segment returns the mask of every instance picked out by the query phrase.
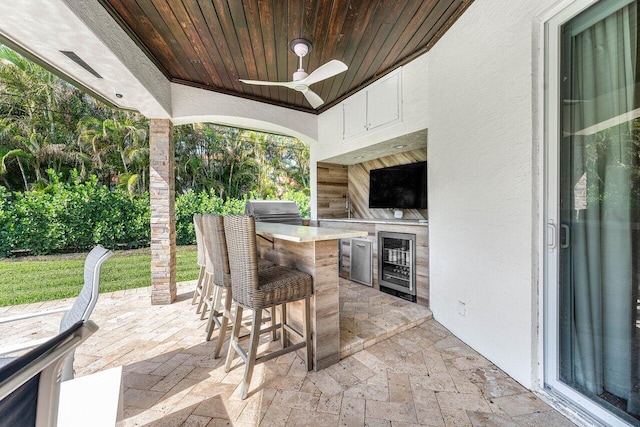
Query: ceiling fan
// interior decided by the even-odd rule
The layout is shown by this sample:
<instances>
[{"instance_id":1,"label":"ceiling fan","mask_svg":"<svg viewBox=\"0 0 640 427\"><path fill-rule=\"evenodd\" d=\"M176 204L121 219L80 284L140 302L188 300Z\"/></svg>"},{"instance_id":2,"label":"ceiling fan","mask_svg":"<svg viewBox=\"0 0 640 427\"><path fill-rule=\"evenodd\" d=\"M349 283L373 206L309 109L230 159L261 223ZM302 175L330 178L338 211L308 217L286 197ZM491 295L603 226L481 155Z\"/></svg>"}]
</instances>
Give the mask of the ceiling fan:
<instances>
[{"instance_id":1,"label":"ceiling fan","mask_svg":"<svg viewBox=\"0 0 640 427\"><path fill-rule=\"evenodd\" d=\"M263 81L240 79L240 81L247 84L271 86L281 86L296 90L302 93L311 106L315 109L324 104L322 98L308 88L310 85L329 78L341 73L348 69L347 65L338 60L332 60L321 66L310 74L307 74L302 67L302 58L310 52L311 48L311 43L305 39L295 39L290 44L291 49L299 58L299 69L293 73L293 80L289 82L279 82Z\"/></svg>"}]
</instances>

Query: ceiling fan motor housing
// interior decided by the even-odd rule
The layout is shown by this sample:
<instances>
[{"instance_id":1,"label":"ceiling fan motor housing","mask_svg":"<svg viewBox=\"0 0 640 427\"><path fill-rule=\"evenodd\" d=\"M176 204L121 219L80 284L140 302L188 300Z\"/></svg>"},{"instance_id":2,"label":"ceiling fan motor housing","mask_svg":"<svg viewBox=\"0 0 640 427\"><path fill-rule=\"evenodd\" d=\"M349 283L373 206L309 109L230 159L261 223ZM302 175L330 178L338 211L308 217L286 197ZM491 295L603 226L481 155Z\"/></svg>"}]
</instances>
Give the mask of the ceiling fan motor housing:
<instances>
[{"instance_id":1,"label":"ceiling fan motor housing","mask_svg":"<svg viewBox=\"0 0 640 427\"><path fill-rule=\"evenodd\" d=\"M310 52L312 47L311 42L302 38L298 38L300 39L295 39L291 41L290 46L291 49L297 56L302 57L306 56Z\"/></svg>"},{"instance_id":2,"label":"ceiling fan motor housing","mask_svg":"<svg viewBox=\"0 0 640 427\"><path fill-rule=\"evenodd\" d=\"M299 70L293 73L293 81L298 81L303 79L307 77L308 75L303 69L299 69Z\"/></svg>"}]
</instances>

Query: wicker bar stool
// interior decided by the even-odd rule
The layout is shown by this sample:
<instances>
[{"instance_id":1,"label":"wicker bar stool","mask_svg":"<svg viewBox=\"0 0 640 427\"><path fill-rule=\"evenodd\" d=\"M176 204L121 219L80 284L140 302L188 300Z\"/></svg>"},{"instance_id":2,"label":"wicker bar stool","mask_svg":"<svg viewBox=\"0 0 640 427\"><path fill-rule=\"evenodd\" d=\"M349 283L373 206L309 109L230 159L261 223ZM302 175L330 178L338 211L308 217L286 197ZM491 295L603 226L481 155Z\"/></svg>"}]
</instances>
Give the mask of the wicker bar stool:
<instances>
[{"instance_id":1,"label":"wicker bar stool","mask_svg":"<svg viewBox=\"0 0 640 427\"><path fill-rule=\"evenodd\" d=\"M230 269L233 298L237 306L225 368L226 373L230 370L235 353L239 355L245 364L245 370L241 393L242 399L246 398L255 364L269 360L289 352L305 348L305 362L307 370L311 369L310 302L310 298L313 294L312 275L293 269L280 266L259 270L254 217L243 215L233 215L224 217L224 225L230 264ZM275 328L281 328L282 349L257 357L258 340L261 334L270 332ZM304 300L305 310L302 335L286 323L286 303ZM252 320L248 351L243 350L238 343L243 309L252 309ZM277 305L282 306L280 323L261 330L261 318L263 309L271 308L273 313ZM301 342L284 347L286 334L296 337Z\"/></svg>"},{"instance_id":2,"label":"wicker bar stool","mask_svg":"<svg viewBox=\"0 0 640 427\"><path fill-rule=\"evenodd\" d=\"M196 313L200 313L204 299L204 287L206 275L206 269L205 250L202 231L202 215L196 214L193 218L197 249L197 263L200 267L199 275L192 301L192 305L198 303Z\"/></svg>"},{"instance_id":3,"label":"wicker bar stool","mask_svg":"<svg viewBox=\"0 0 640 427\"><path fill-rule=\"evenodd\" d=\"M214 225L209 219L208 221L209 215L202 215L201 218L202 236L205 258L205 277L203 285L202 304L200 314L200 319L204 321L210 308L213 313L214 305L213 300L218 296L215 292L214 280L215 270L215 258L216 248L213 241Z\"/></svg>"},{"instance_id":4,"label":"wicker bar stool","mask_svg":"<svg viewBox=\"0 0 640 427\"><path fill-rule=\"evenodd\" d=\"M232 317L232 295L229 261L225 236L223 217L214 215L203 215L201 220L204 232L203 237L209 269L213 274L209 281L205 298L205 310L209 307L210 313L206 328L207 336L209 342L216 325L219 329L218 339L214 353L214 358L218 358ZM275 263L259 258L259 269L272 267ZM223 290L225 292L223 308L221 306ZM270 314L272 323L275 324L275 317Z\"/></svg>"}]
</instances>

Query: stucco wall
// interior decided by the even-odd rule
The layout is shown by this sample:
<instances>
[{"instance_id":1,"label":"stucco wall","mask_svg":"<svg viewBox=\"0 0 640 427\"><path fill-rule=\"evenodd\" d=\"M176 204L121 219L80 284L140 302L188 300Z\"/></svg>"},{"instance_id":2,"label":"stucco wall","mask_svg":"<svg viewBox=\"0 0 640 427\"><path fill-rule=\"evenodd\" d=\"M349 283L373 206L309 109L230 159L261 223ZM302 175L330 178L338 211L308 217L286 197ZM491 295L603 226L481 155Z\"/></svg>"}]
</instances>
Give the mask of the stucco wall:
<instances>
[{"instance_id":1,"label":"stucco wall","mask_svg":"<svg viewBox=\"0 0 640 427\"><path fill-rule=\"evenodd\" d=\"M312 158L318 161L418 129L428 128L429 167L428 171L429 193L431 307L437 320L463 340L528 388L533 387L537 378L538 280L539 165L538 100L534 92L538 90L539 69L535 60L538 56L538 18L554 1L525 1L495 0L490 2L476 1L428 53L403 67L403 123L352 140L342 141L342 106L335 107L319 116L318 145L312 147Z\"/></svg>"},{"instance_id":2,"label":"stucco wall","mask_svg":"<svg viewBox=\"0 0 640 427\"><path fill-rule=\"evenodd\" d=\"M431 305L435 318L459 337L527 387L531 387L536 377L537 275L537 226L538 218L537 155L539 142L536 127L539 112L534 92L539 75L537 63L536 17L553 2L495 0L490 2L475 2L429 53L428 97L430 105L429 128L429 196ZM463 316L459 302L465 303Z\"/></svg>"}]
</instances>

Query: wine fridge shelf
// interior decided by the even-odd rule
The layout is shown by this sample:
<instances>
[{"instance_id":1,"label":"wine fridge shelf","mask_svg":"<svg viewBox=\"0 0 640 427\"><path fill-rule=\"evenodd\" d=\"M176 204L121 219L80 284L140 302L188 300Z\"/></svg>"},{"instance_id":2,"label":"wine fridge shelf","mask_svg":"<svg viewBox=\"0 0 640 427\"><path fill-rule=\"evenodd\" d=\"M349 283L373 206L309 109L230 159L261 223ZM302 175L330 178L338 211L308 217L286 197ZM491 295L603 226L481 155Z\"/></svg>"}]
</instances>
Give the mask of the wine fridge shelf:
<instances>
[{"instance_id":1,"label":"wine fridge shelf","mask_svg":"<svg viewBox=\"0 0 640 427\"><path fill-rule=\"evenodd\" d=\"M384 263L390 265L405 267L409 267L412 265L409 263L399 263L386 260L383 260Z\"/></svg>"},{"instance_id":2,"label":"wine fridge shelf","mask_svg":"<svg viewBox=\"0 0 640 427\"><path fill-rule=\"evenodd\" d=\"M405 281L410 281L410 278L406 277L398 276L392 274L386 273L384 275L385 280L386 279L393 279Z\"/></svg>"}]
</instances>

